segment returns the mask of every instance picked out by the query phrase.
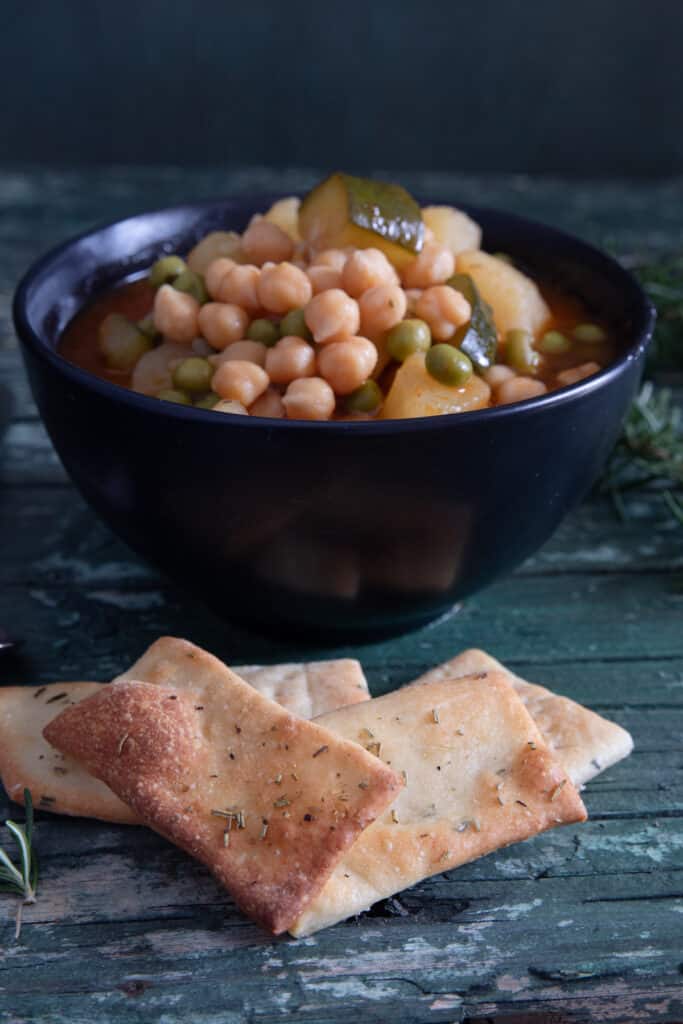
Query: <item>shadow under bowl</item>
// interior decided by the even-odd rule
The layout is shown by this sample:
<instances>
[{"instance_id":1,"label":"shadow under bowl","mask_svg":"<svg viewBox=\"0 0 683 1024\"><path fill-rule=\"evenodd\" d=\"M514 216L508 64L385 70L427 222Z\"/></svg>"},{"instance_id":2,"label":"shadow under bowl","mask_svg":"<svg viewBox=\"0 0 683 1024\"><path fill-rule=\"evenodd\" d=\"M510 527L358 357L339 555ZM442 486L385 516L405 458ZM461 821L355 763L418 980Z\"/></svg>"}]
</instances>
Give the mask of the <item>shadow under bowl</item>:
<instances>
[{"instance_id":1,"label":"shadow under bowl","mask_svg":"<svg viewBox=\"0 0 683 1024\"><path fill-rule=\"evenodd\" d=\"M51 251L28 271L14 295L14 319L35 400L53 443L70 477L93 508L130 546L210 604L224 618L278 633L367 637L396 633L422 625L524 560L544 542L593 484L618 436L622 420L637 388L654 322L654 311L636 281L615 260L567 234L505 212L465 207L483 227L485 250L508 252L536 276L578 296L593 313L608 321L620 345L620 357L603 371L577 385L522 403L464 414L401 421L316 423L224 416L150 399L99 379L64 360L55 350L64 327L85 303L148 266L159 254L186 250L208 231L221 228L243 229L253 213L264 209L276 196L253 196L144 213L90 232Z\"/></svg>"}]
</instances>

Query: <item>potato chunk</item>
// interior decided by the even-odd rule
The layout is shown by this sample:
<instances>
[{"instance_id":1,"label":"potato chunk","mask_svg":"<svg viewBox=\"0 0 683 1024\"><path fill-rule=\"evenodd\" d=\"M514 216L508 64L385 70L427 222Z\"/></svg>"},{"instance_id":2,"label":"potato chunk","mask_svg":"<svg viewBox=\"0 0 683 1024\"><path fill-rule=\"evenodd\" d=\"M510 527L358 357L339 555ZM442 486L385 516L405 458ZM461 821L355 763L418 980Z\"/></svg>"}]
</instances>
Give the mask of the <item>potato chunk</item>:
<instances>
[{"instance_id":1,"label":"potato chunk","mask_svg":"<svg viewBox=\"0 0 683 1024\"><path fill-rule=\"evenodd\" d=\"M298 222L300 203L299 197L288 197L276 201L270 208L264 216L265 220L276 225L287 234L295 242L302 240L298 230Z\"/></svg>"},{"instance_id":2,"label":"potato chunk","mask_svg":"<svg viewBox=\"0 0 683 1024\"><path fill-rule=\"evenodd\" d=\"M188 254L187 263L191 270L200 275L205 275L211 263L220 258L227 257L238 263L242 261L240 249L242 239L235 231L214 231L209 233L200 240Z\"/></svg>"},{"instance_id":3,"label":"potato chunk","mask_svg":"<svg viewBox=\"0 0 683 1024\"><path fill-rule=\"evenodd\" d=\"M382 419L410 418L468 411L483 408L489 404L490 388L480 377L473 375L463 387L448 386L439 382L428 373L425 367L425 354L417 351L400 366L382 409Z\"/></svg>"},{"instance_id":4,"label":"potato chunk","mask_svg":"<svg viewBox=\"0 0 683 1024\"><path fill-rule=\"evenodd\" d=\"M422 215L425 226L433 232L436 241L446 246L455 254L469 250L476 250L480 248L482 232L478 224L462 211L450 206L430 206L422 209Z\"/></svg>"},{"instance_id":5,"label":"potato chunk","mask_svg":"<svg viewBox=\"0 0 683 1024\"><path fill-rule=\"evenodd\" d=\"M514 267L504 261L479 250L460 252L456 259L457 271L471 276L485 301L492 307L495 324L500 334L504 335L508 330L518 328L527 330L536 336L550 317L550 311L534 282Z\"/></svg>"}]
</instances>

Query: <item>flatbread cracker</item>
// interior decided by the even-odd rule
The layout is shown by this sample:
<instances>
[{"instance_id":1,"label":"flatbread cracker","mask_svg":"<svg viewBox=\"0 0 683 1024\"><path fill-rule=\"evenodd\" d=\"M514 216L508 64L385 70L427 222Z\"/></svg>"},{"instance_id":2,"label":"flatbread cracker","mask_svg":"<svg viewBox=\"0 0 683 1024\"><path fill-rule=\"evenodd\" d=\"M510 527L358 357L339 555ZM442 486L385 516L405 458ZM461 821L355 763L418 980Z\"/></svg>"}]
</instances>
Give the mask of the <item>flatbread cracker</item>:
<instances>
[{"instance_id":1,"label":"flatbread cracker","mask_svg":"<svg viewBox=\"0 0 683 1024\"><path fill-rule=\"evenodd\" d=\"M44 810L124 824L137 824L139 820L132 810L116 797L104 783L88 774L77 762L53 749L43 737L42 730L63 708L95 693L103 684L92 682L52 683L41 687L0 687L0 776L9 797L22 804L24 789L30 790L37 805ZM245 667L234 671L257 690L301 717L312 717L343 705L369 699L367 684L360 663L352 658L313 663ZM188 642L166 637L155 642L135 665L118 679L136 678L148 682L169 682L178 688L192 685L192 673L186 671Z\"/></svg>"},{"instance_id":2,"label":"flatbread cracker","mask_svg":"<svg viewBox=\"0 0 683 1024\"><path fill-rule=\"evenodd\" d=\"M304 936L365 910L374 903L428 877L468 862L489 852L561 824L585 820L586 813L576 789L549 750L533 720L503 673L491 672L484 681L480 675L408 686L386 696L323 716L316 721L337 734L364 744L405 777L406 784L392 805L375 823L365 830L335 868L328 882L290 929L295 936Z\"/></svg>"},{"instance_id":3,"label":"flatbread cracker","mask_svg":"<svg viewBox=\"0 0 683 1024\"><path fill-rule=\"evenodd\" d=\"M370 699L368 686L360 663L354 659L339 659L329 661L283 664L268 666L249 665L232 667L235 672L266 696L301 718L311 719L336 709Z\"/></svg>"},{"instance_id":4,"label":"flatbread cracker","mask_svg":"<svg viewBox=\"0 0 683 1024\"><path fill-rule=\"evenodd\" d=\"M55 750L43 737L42 730L61 710L97 693L103 685L95 682L67 682L35 687L0 687L0 777L9 798L23 805L25 787L30 790L35 805L43 810L128 824L138 822L137 817L104 784L87 773L77 761Z\"/></svg>"},{"instance_id":5,"label":"flatbread cracker","mask_svg":"<svg viewBox=\"0 0 683 1024\"><path fill-rule=\"evenodd\" d=\"M290 927L357 837L395 797L403 784L393 770L356 744L335 735L323 726L297 718L260 694L213 657L196 649L187 651L187 660L192 663L193 687L185 691L145 682L119 682L110 684L82 702L66 708L44 731L46 739L63 753L74 757L105 783L152 828L204 863L230 892L243 911L276 935Z\"/></svg>"},{"instance_id":6,"label":"flatbread cracker","mask_svg":"<svg viewBox=\"0 0 683 1024\"><path fill-rule=\"evenodd\" d=\"M302 718L311 718L346 705L369 699L368 686L360 663L354 659L337 660L299 664L291 663L269 666L250 665L233 667L233 671L265 696ZM192 659L185 656L188 645L200 655L206 652L187 641L172 637L161 637L151 645L131 667L112 681L139 680L163 685L184 687L193 681Z\"/></svg>"},{"instance_id":7,"label":"flatbread cracker","mask_svg":"<svg viewBox=\"0 0 683 1024\"><path fill-rule=\"evenodd\" d=\"M576 786L580 787L601 772L629 755L634 747L632 737L625 729L566 697L558 695L543 687L526 681L516 676L495 659L482 650L470 649L425 673L414 681L416 685L438 680L484 672L503 672L515 688L540 730L549 748L556 756Z\"/></svg>"}]
</instances>

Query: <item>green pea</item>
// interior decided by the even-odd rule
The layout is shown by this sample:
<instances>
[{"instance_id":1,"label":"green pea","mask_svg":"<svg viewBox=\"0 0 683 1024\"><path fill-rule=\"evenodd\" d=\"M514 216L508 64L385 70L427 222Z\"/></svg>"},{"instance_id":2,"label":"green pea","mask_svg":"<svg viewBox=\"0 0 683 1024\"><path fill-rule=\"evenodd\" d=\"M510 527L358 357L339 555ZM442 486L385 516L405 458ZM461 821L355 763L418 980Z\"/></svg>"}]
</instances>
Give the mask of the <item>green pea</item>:
<instances>
[{"instance_id":1,"label":"green pea","mask_svg":"<svg viewBox=\"0 0 683 1024\"><path fill-rule=\"evenodd\" d=\"M406 319L397 324L387 333L387 349L392 358L403 363L408 357L416 352L427 351L431 344L431 332L429 326L422 319Z\"/></svg>"},{"instance_id":2,"label":"green pea","mask_svg":"<svg viewBox=\"0 0 683 1024\"><path fill-rule=\"evenodd\" d=\"M383 400L383 394L377 383L373 380L368 380L348 395L346 401L346 407L349 412L357 412L370 413L378 409Z\"/></svg>"},{"instance_id":3,"label":"green pea","mask_svg":"<svg viewBox=\"0 0 683 1024\"><path fill-rule=\"evenodd\" d=\"M191 401L189 395L183 391L176 389L164 389L158 393L156 397L161 400L178 404L186 405L190 405Z\"/></svg>"},{"instance_id":4,"label":"green pea","mask_svg":"<svg viewBox=\"0 0 683 1024\"><path fill-rule=\"evenodd\" d=\"M111 313L104 318L99 327L98 334L98 347L109 369L127 372L131 371L143 354L153 347L152 342L138 327L124 316L117 313Z\"/></svg>"},{"instance_id":5,"label":"green pea","mask_svg":"<svg viewBox=\"0 0 683 1024\"><path fill-rule=\"evenodd\" d=\"M149 282L155 289L166 283L172 282L186 269L186 265L183 259L176 255L171 255L158 259L152 266L149 273Z\"/></svg>"},{"instance_id":6,"label":"green pea","mask_svg":"<svg viewBox=\"0 0 683 1024\"><path fill-rule=\"evenodd\" d=\"M196 299L198 303L203 304L207 302L209 298L203 278L192 270L187 268L170 282L175 289L191 295Z\"/></svg>"},{"instance_id":7,"label":"green pea","mask_svg":"<svg viewBox=\"0 0 683 1024\"><path fill-rule=\"evenodd\" d=\"M159 334L155 325L153 316L151 314L137 322L137 328L147 337L151 340L156 339Z\"/></svg>"},{"instance_id":8,"label":"green pea","mask_svg":"<svg viewBox=\"0 0 683 1024\"><path fill-rule=\"evenodd\" d=\"M193 403L196 408L208 409L212 409L220 399L218 395L213 392L209 393Z\"/></svg>"},{"instance_id":9,"label":"green pea","mask_svg":"<svg viewBox=\"0 0 683 1024\"><path fill-rule=\"evenodd\" d=\"M449 386L461 387L471 378L473 371L472 363L466 354L455 347L446 343L433 346L427 351L425 365L428 373L439 382Z\"/></svg>"},{"instance_id":10,"label":"green pea","mask_svg":"<svg viewBox=\"0 0 683 1024\"><path fill-rule=\"evenodd\" d=\"M594 344L598 344L606 341L607 335L605 331L601 326L591 323L584 323L574 327L572 333L575 339L581 343Z\"/></svg>"},{"instance_id":11,"label":"green pea","mask_svg":"<svg viewBox=\"0 0 683 1024\"><path fill-rule=\"evenodd\" d=\"M291 336L299 337L309 342L313 342L313 337L311 332L306 324L304 314L303 308L292 310L285 315L280 322L280 337Z\"/></svg>"},{"instance_id":12,"label":"green pea","mask_svg":"<svg viewBox=\"0 0 683 1024\"><path fill-rule=\"evenodd\" d=\"M556 330L552 330L545 333L538 344L538 348L544 353L549 355L562 354L568 352L572 346L571 341L562 333Z\"/></svg>"},{"instance_id":13,"label":"green pea","mask_svg":"<svg viewBox=\"0 0 683 1024\"><path fill-rule=\"evenodd\" d=\"M176 366L172 374L173 385L176 389L193 393L203 393L209 391L214 369L206 359L197 356L193 356L185 359Z\"/></svg>"},{"instance_id":14,"label":"green pea","mask_svg":"<svg viewBox=\"0 0 683 1024\"><path fill-rule=\"evenodd\" d=\"M280 333L278 327L273 321L264 318L262 319L255 319L249 326L246 332L246 338L250 340L259 342L271 348L279 339Z\"/></svg>"},{"instance_id":15,"label":"green pea","mask_svg":"<svg viewBox=\"0 0 683 1024\"><path fill-rule=\"evenodd\" d=\"M511 329L506 333L505 362L519 373L532 375L536 373L540 362L540 357L533 347L533 336L529 331L522 329Z\"/></svg>"}]
</instances>

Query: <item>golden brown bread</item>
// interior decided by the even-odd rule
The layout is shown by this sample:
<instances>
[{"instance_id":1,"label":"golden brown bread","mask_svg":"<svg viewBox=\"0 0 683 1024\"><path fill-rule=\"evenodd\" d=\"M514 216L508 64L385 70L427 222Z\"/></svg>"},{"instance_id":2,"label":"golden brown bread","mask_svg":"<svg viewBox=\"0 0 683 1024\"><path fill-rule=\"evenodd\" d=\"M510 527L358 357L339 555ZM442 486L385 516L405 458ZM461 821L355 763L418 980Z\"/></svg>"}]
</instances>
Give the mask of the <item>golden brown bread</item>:
<instances>
[{"instance_id":1,"label":"golden brown bread","mask_svg":"<svg viewBox=\"0 0 683 1024\"><path fill-rule=\"evenodd\" d=\"M299 719L264 697L219 663L212 669L206 654L197 685L186 691L137 681L111 683L80 703L66 708L44 731L45 738L59 750L79 761L130 806L141 820L206 864L245 912L275 934L287 929L323 884L341 855L398 793L402 780L388 767L354 743L340 738L320 725Z\"/></svg>"}]
</instances>

